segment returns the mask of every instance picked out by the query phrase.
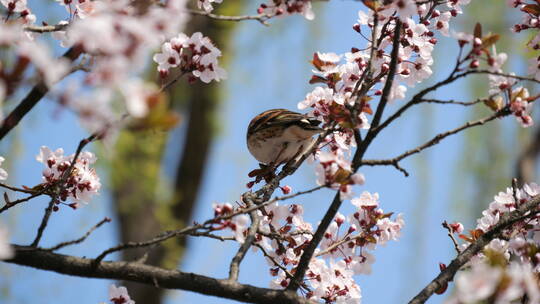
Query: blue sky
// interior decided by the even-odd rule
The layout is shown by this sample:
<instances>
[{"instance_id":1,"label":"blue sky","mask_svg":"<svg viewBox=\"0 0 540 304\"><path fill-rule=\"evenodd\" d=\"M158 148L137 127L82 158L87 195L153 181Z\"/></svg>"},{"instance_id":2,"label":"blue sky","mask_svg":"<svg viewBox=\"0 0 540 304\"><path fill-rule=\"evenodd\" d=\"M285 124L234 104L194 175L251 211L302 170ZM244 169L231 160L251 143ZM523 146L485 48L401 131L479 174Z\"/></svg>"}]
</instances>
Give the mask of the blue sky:
<instances>
[{"instance_id":1,"label":"blue sky","mask_svg":"<svg viewBox=\"0 0 540 304\"><path fill-rule=\"evenodd\" d=\"M211 204L217 202L234 202L246 189L247 173L258 165L245 148L245 131L251 117L269 108L287 108L295 110L297 104L314 87L307 83L311 74L310 59L314 51L345 53L353 46L362 48L364 41L351 29L363 4L351 1L332 1L318 5L316 20L311 23L298 16L275 20L269 28L254 22L243 22L238 27L232 52L233 58L228 69L229 77L224 83L224 99L221 106L220 133L212 149L194 219L200 221L212 217ZM449 138L431 149L403 161L401 165L412 174L407 178L391 167L367 167L359 170L366 175L367 184L356 189L356 194L362 191L379 192L381 207L387 212L403 213L406 223L401 239L375 251L376 262L371 275L357 277L363 296L363 303L403 303L412 297L438 273L438 262L450 262L454 254L452 245L439 223L469 217L459 214L452 206L457 190L452 186L464 143L462 134ZM40 146L61 147L71 154L86 133L70 113L64 112L55 117L57 106L49 100L43 100L20 126L15 139L2 145L2 155L13 149L18 156L10 177L15 184L33 185L40 181L41 164L34 160ZM0 263L0 297L6 295L9 303L35 303L37 297L40 303L71 303L75 297L81 303L97 303L107 300L107 288L112 281L71 277ZM397 123L381 133L366 154L366 158L390 158L418 145L440 132L461 125L472 117L468 110L453 105L441 106L426 105L415 108L403 116ZM54 214L43 241L44 246L76 238L105 216L112 216L112 212L106 189L94 202L75 212L66 207ZM190 241L191 246L179 269L222 278L226 277L229 263L237 248L237 244L197 238ZM13 242L25 244L31 242L46 205L46 200L35 200L0 216L0 221L11 228ZM85 243L62 251L70 254L91 256L117 243L114 222L97 230ZM242 266L239 281L266 287L270 279L266 263L260 254L249 252ZM316 223L328 206L334 193L328 189L313 193L290 202L303 204L306 218ZM453 64L456 45L442 37L432 80L443 78ZM304 164L295 176L289 177L282 182L297 190L315 187L314 166ZM166 303L237 303L225 300L182 291L171 291ZM464 81L438 91L432 97L467 100L468 96ZM398 101L388 107L386 115L393 112L404 101ZM350 203L345 201L340 212L346 214L352 210ZM445 296L434 296L429 303L441 303ZM180 147L171 142L169 156ZM513 127L514 121L507 120L500 125Z\"/></svg>"}]
</instances>

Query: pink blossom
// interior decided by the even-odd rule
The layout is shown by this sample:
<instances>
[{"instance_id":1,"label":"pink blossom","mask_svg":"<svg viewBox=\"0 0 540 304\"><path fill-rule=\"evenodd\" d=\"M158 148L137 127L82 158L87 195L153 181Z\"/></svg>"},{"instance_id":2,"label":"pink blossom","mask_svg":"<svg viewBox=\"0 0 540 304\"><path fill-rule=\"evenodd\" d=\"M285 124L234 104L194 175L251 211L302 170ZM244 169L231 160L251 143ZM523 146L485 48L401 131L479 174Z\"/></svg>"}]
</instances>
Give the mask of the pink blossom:
<instances>
[{"instance_id":1,"label":"pink blossom","mask_svg":"<svg viewBox=\"0 0 540 304\"><path fill-rule=\"evenodd\" d=\"M135 304L135 301L131 300L126 287L120 286L122 287L117 287L114 284L109 287L109 300L114 304Z\"/></svg>"},{"instance_id":2,"label":"pink blossom","mask_svg":"<svg viewBox=\"0 0 540 304\"><path fill-rule=\"evenodd\" d=\"M313 20L315 16L312 10L311 0L287 0L281 1L267 0L267 2L260 5L257 11L259 14L280 15L288 15L297 13L302 15L308 20Z\"/></svg>"},{"instance_id":3,"label":"pink blossom","mask_svg":"<svg viewBox=\"0 0 540 304\"><path fill-rule=\"evenodd\" d=\"M459 300L464 303L474 303L486 299L493 294L499 283L502 275L502 270L498 267L493 267L483 263L476 263L471 266L470 270L465 271L461 271L455 276L456 291L456 295Z\"/></svg>"},{"instance_id":4,"label":"pink blossom","mask_svg":"<svg viewBox=\"0 0 540 304\"><path fill-rule=\"evenodd\" d=\"M6 7L9 13L10 12L21 12L27 9L27 0L0 0L0 3Z\"/></svg>"},{"instance_id":5,"label":"pink blossom","mask_svg":"<svg viewBox=\"0 0 540 304\"><path fill-rule=\"evenodd\" d=\"M73 200L75 203L80 202L88 203L94 195L97 194L101 186L100 180L95 171L96 169L89 167L97 160L93 153L82 151L79 155L70 174L66 180L59 197L60 201ZM64 152L62 148L52 151L48 147L42 146L39 153L36 157L36 160L44 164L45 168L43 171L43 184L54 184L60 181L65 175L66 170L68 170L72 163L74 155L64 156Z\"/></svg>"}]
</instances>

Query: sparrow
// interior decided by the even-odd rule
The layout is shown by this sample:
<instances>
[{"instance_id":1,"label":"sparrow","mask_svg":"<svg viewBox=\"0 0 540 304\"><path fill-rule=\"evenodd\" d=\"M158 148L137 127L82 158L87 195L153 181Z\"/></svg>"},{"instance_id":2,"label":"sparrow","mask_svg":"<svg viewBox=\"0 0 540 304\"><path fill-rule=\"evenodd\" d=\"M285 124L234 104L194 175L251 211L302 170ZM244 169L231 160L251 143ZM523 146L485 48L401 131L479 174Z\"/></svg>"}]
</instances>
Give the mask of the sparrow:
<instances>
[{"instance_id":1,"label":"sparrow","mask_svg":"<svg viewBox=\"0 0 540 304\"><path fill-rule=\"evenodd\" d=\"M261 165L261 168L268 167L271 169L276 168L280 165L288 162L293 159L307 147L311 141L313 136L322 132L324 130L319 127L320 121L310 118L305 115L284 109L272 109L263 112L252 119L248 127L247 134L247 146L250 152Z\"/></svg>"}]
</instances>

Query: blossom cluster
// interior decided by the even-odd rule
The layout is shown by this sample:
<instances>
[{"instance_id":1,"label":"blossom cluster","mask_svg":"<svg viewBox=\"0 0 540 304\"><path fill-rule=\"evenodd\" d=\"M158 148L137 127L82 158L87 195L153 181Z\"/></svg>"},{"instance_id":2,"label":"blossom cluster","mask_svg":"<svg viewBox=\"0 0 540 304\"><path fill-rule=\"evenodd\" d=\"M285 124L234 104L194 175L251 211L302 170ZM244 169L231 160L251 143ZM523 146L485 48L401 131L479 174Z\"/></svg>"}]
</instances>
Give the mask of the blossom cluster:
<instances>
[{"instance_id":1,"label":"blossom cluster","mask_svg":"<svg viewBox=\"0 0 540 304\"><path fill-rule=\"evenodd\" d=\"M533 31L532 36L527 45L531 50L536 51L536 56L530 59L528 63L529 70L528 71L535 79L540 80L540 56L537 51L540 50L540 5L538 1L518 0L507 0L508 5L514 8L518 8L522 13L522 18L521 22L514 25L512 30L517 33L524 31Z\"/></svg>"},{"instance_id":2,"label":"blossom cluster","mask_svg":"<svg viewBox=\"0 0 540 304\"><path fill-rule=\"evenodd\" d=\"M60 104L68 107L79 114L83 124L92 132L101 131L110 127L127 112L132 117L141 118L148 114L151 107L152 99L158 91L157 86L144 80L142 74L147 63L146 59L166 40L178 34L188 20L188 15L185 10L186 0L171 0L162 5L154 4L142 11L129 0L86 1L58 1L69 13L69 18L58 23L61 28L51 35L59 40L61 47L70 48L73 54L84 54L82 58L73 62L65 58L54 58L51 49L44 43L37 39L33 39L23 27L27 22L10 22L1 24L0 45L10 47L15 57L12 65L2 66L0 75L0 96L7 97L14 92L21 80L32 81L23 78L25 69L30 63L35 66L45 84L50 87L70 73L81 69L87 72L83 82L73 81L65 86L54 86L52 97L58 98ZM8 8L7 17L28 10L25 0L3 0L1 3ZM123 101L121 105L116 104L117 99Z\"/></svg>"},{"instance_id":3,"label":"blossom cluster","mask_svg":"<svg viewBox=\"0 0 540 304\"><path fill-rule=\"evenodd\" d=\"M449 20L462 12L461 5L467 4L470 0L450 1L443 6L436 6L430 10L426 4L418 5L415 1L409 0L389 2L387 6L377 7L377 15L372 9L367 12L359 11L359 20L352 28L368 39L366 48L353 47L350 52L340 55L332 53L316 53L312 62L315 68L313 77L309 83L321 83L328 87L327 89L318 86L299 104L300 108L312 107L315 117L326 114L330 109L334 112L342 112L332 109L338 105L358 106L360 103L364 107L356 109L357 113L370 113L369 102L372 98L382 94L380 84L385 82L389 69L391 59L390 52L397 20L401 21L404 34L399 43L398 61L396 74L397 80L391 89L390 100L403 98L406 91L406 85L412 86L428 78L433 73L430 67L433 63L432 55L434 47L437 43L436 32L449 36ZM366 87L365 100L356 100L356 96L361 85ZM376 83L370 85L363 83L369 72ZM369 38L374 35L375 41ZM366 33L368 29L371 33Z\"/></svg>"},{"instance_id":4,"label":"blossom cluster","mask_svg":"<svg viewBox=\"0 0 540 304\"><path fill-rule=\"evenodd\" d=\"M383 95L383 85L389 76L393 38L399 21L401 25L399 45L394 82L385 94L388 101L404 98L407 86L412 87L431 76L433 60L432 54L437 41L436 32L449 37L449 21L462 12L461 6L467 4L470 0L449 1L442 4L429 4L436 5L432 9L426 4L420 4L412 0L391 1L384 5L378 2L366 5L370 6L369 12L359 11L358 22L352 28L368 41L366 47L352 47L350 52L342 54L315 52L312 62L314 69L310 83L318 84L298 105L299 110L310 109L309 115L323 122L323 127L335 129L333 133L329 134L320 145L321 150L324 146L326 151L319 151L314 155L319 162L317 169L320 184L341 190L343 198L352 196L351 185L363 183L364 179L360 174L353 174L351 159L351 147L356 146L354 129L370 129L370 123L367 115L374 114L369 102Z\"/></svg>"},{"instance_id":5,"label":"blossom cluster","mask_svg":"<svg viewBox=\"0 0 540 304\"><path fill-rule=\"evenodd\" d=\"M324 235L323 239L310 264L301 288L308 299L323 300L327 303L358 303L361 298L361 290L352 277L359 274L369 274L375 259L371 252L379 245L383 245L392 240L397 240L404 223L402 215L398 215L394 220L391 219L392 213L384 213L379 206L379 197L377 193L373 194L364 191L359 197L353 198L351 202L356 211L348 217L338 213ZM311 240L314 232L311 224L303 220L303 207L299 205L281 205L275 203L257 211L261 221L254 245L261 250L267 259L270 273L274 278L269 285L273 288L281 289L287 287L304 250ZM243 242L250 224L249 217L243 213L229 219L217 221L214 225L214 230L231 230L238 242ZM234 208L231 204L214 204L216 218L241 212L243 207Z\"/></svg>"},{"instance_id":6,"label":"blossom cluster","mask_svg":"<svg viewBox=\"0 0 540 304\"><path fill-rule=\"evenodd\" d=\"M13 68L9 72L7 64L0 66L0 96L2 100L14 93L14 89L20 82L23 78L25 69L32 63L46 85L51 86L67 74L69 69L69 64L65 58L55 58L51 53L50 49L44 44L32 39L33 38L23 31L22 23L0 23L0 32L2 32L2 36L0 36L0 46L8 47L12 47L17 55L13 59Z\"/></svg>"},{"instance_id":7,"label":"blossom cluster","mask_svg":"<svg viewBox=\"0 0 540 304\"><path fill-rule=\"evenodd\" d=\"M530 99L529 93L527 89L523 87L519 87L514 89L510 95L510 109L520 124L524 127L528 127L533 125L533 120L530 114L532 108L532 104Z\"/></svg>"},{"instance_id":8,"label":"blossom cluster","mask_svg":"<svg viewBox=\"0 0 540 304\"><path fill-rule=\"evenodd\" d=\"M468 69L476 69L480 67L480 63L483 58L486 63L487 69L490 73L488 76L490 88L489 91L490 97L487 104L491 108L497 111L508 105L510 110L522 127L528 127L533 124L533 120L530 114L532 107L531 103L536 98L531 98L527 89L521 86L517 86L517 81L514 77L514 73L504 74L502 67L506 62L509 56L505 53L498 53L494 45L499 36L494 34L482 36L481 31L481 26L477 25L474 35L463 33L458 33L455 35L458 40L462 52L465 45L471 44L471 48L466 55L458 59L458 67L468 62ZM506 105L504 101L506 98Z\"/></svg>"},{"instance_id":9,"label":"blossom cluster","mask_svg":"<svg viewBox=\"0 0 540 304\"><path fill-rule=\"evenodd\" d=\"M73 165L74 154L69 156L64 156L64 151L60 148L55 151L50 150L48 147L42 146L39 153L36 157L36 160L44 164L45 168L42 173L43 184L40 186L45 187L50 185L54 185L59 188L59 195L57 205L68 200L74 201L68 205L76 210L79 202L88 203L94 195L97 194L101 186L99 178L95 171L91 166L96 160L95 155L90 152L84 151L79 154ZM59 210L57 206L54 210ZM71 168L71 172L67 171Z\"/></svg>"},{"instance_id":10,"label":"blossom cluster","mask_svg":"<svg viewBox=\"0 0 540 304\"><path fill-rule=\"evenodd\" d=\"M272 16L299 14L303 15L307 20L313 20L315 16L312 10L312 5L311 0L269 0L265 3L263 3L258 7L257 12L260 14L266 14Z\"/></svg>"},{"instance_id":11,"label":"blossom cluster","mask_svg":"<svg viewBox=\"0 0 540 304\"><path fill-rule=\"evenodd\" d=\"M536 215L531 216L503 230L503 237L494 239L485 247L483 251L469 261L469 267L459 272L454 280L457 292L449 299L447 303L475 303L489 299L495 303L509 303L526 296L530 303L540 303L540 282L538 278L540 271L540 245L539 241L540 221L540 216ZM503 215L513 211L519 206L540 195L540 186L534 183L525 185L520 189L507 188L505 192L498 193L487 209L482 212L482 217L478 219L476 229L470 231L468 235L461 234L462 228L453 230L466 242L459 246L464 250L481 235L493 228L500 220ZM458 222L455 227L463 227Z\"/></svg>"},{"instance_id":12,"label":"blossom cluster","mask_svg":"<svg viewBox=\"0 0 540 304\"><path fill-rule=\"evenodd\" d=\"M208 37L204 37L199 31L189 37L182 33L163 44L161 48L161 53L154 55L153 59L158 65L158 70L162 78L168 77L170 69L177 68L183 73L191 73L192 77L199 77L203 82L208 83L213 80L218 81L226 77L226 73L224 69L220 67L217 60L221 55L221 50L217 49Z\"/></svg>"},{"instance_id":13,"label":"blossom cluster","mask_svg":"<svg viewBox=\"0 0 540 304\"><path fill-rule=\"evenodd\" d=\"M14 18L16 22L26 25L30 25L34 24L36 20L36 16L32 13L30 9L27 5L27 0L0 0L0 2L7 10L7 15L5 21L7 22L10 18Z\"/></svg>"}]
</instances>

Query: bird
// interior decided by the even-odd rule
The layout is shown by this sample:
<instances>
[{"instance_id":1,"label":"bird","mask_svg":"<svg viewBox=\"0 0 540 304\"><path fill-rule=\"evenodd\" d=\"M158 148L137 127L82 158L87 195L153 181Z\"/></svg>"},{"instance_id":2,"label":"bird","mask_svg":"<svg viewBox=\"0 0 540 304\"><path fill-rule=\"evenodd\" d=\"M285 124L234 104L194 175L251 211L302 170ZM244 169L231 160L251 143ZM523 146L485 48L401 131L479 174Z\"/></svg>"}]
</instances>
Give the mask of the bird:
<instances>
[{"instance_id":1,"label":"bird","mask_svg":"<svg viewBox=\"0 0 540 304\"><path fill-rule=\"evenodd\" d=\"M284 109L272 109L263 112L253 118L249 124L247 132L247 146L249 151L260 164L262 168L268 167L273 170L283 163L287 163L301 153L311 142L314 135L322 133L323 129L319 127L320 121L302 114Z\"/></svg>"}]
</instances>

